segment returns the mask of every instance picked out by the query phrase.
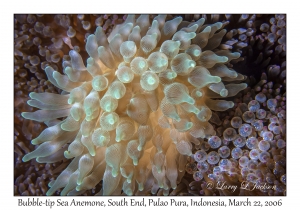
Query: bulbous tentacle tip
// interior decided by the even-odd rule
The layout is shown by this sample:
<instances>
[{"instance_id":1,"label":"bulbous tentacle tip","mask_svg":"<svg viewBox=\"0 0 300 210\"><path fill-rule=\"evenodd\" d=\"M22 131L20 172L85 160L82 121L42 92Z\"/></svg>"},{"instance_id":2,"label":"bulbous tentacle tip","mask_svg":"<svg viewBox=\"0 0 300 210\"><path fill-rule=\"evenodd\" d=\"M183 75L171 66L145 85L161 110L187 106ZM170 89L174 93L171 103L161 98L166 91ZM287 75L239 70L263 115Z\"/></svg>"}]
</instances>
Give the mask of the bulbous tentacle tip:
<instances>
[{"instance_id":1,"label":"bulbous tentacle tip","mask_svg":"<svg viewBox=\"0 0 300 210\"><path fill-rule=\"evenodd\" d=\"M224 56L220 56L222 57L218 60L221 62L227 62L228 61L228 57Z\"/></svg>"},{"instance_id":2,"label":"bulbous tentacle tip","mask_svg":"<svg viewBox=\"0 0 300 210\"><path fill-rule=\"evenodd\" d=\"M36 145L40 144L40 140L37 138L33 139L32 138L31 143L32 145Z\"/></svg>"},{"instance_id":3,"label":"bulbous tentacle tip","mask_svg":"<svg viewBox=\"0 0 300 210\"><path fill-rule=\"evenodd\" d=\"M75 191L79 191L83 189L82 185L78 185L75 189L77 190Z\"/></svg>"},{"instance_id":4,"label":"bulbous tentacle tip","mask_svg":"<svg viewBox=\"0 0 300 210\"><path fill-rule=\"evenodd\" d=\"M68 104L73 104L75 101L73 99L69 98L68 100Z\"/></svg>"},{"instance_id":5,"label":"bulbous tentacle tip","mask_svg":"<svg viewBox=\"0 0 300 210\"><path fill-rule=\"evenodd\" d=\"M28 119L28 114L27 113L29 112L22 112L21 115L23 118Z\"/></svg>"},{"instance_id":6,"label":"bulbous tentacle tip","mask_svg":"<svg viewBox=\"0 0 300 210\"><path fill-rule=\"evenodd\" d=\"M24 155L22 159L23 162L29 162L27 161L31 160L29 156L27 155L29 154L25 155Z\"/></svg>"},{"instance_id":7,"label":"bulbous tentacle tip","mask_svg":"<svg viewBox=\"0 0 300 210\"><path fill-rule=\"evenodd\" d=\"M46 196L51 196L53 194L51 190L50 192L50 188L46 193Z\"/></svg>"},{"instance_id":8,"label":"bulbous tentacle tip","mask_svg":"<svg viewBox=\"0 0 300 210\"><path fill-rule=\"evenodd\" d=\"M138 159L133 159L133 163L136 167L138 164Z\"/></svg>"},{"instance_id":9,"label":"bulbous tentacle tip","mask_svg":"<svg viewBox=\"0 0 300 210\"><path fill-rule=\"evenodd\" d=\"M157 172L160 174L162 172L161 167L156 167Z\"/></svg>"},{"instance_id":10,"label":"bulbous tentacle tip","mask_svg":"<svg viewBox=\"0 0 300 210\"><path fill-rule=\"evenodd\" d=\"M190 104L195 104L195 100L191 97L188 95L187 96L186 102Z\"/></svg>"},{"instance_id":11,"label":"bulbous tentacle tip","mask_svg":"<svg viewBox=\"0 0 300 210\"><path fill-rule=\"evenodd\" d=\"M220 94L222 97L226 97L228 94L228 90L226 89L222 89L220 93Z\"/></svg>"},{"instance_id":12,"label":"bulbous tentacle tip","mask_svg":"<svg viewBox=\"0 0 300 210\"><path fill-rule=\"evenodd\" d=\"M29 96L32 100L36 94L35 92L30 92L29 95Z\"/></svg>"},{"instance_id":13,"label":"bulbous tentacle tip","mask_svg":"<svg viewBox=\"0 0 300 210\"><path fill-rule=\"evenodd\" d=\"M117 177L119 173L117 170L113 168L112 171L112 175L113 177Z\"/></svg>"},{"instance_id":14,"label":"bulbous tentacle tip","mask_svg":"<svg viewBox=\"0 0 300 210\"><path fill-rule=\"evenodd\" d=\"M192 128L194 124L192 122L188 122L186 125L187 129L188 129Z\"/></svg>"},{"instance_id":15,"label":"bulbous tentacle tip","mask_svg":"<svg viewBox=\"0 0 300 210\"><path fill-rule=\"evenodd\" d=\"M144 186L143 183L138 183L138 189L139 191L143 191L144 190Z\"/></svg>"},{"instance_id":16,"label":"bulbous tentacle tip","mask_svg":"<svg viewBox=\"0 0 300 210\"><path fill-rule=\"evenodd\" d=\"M116 136L115 140L117 141L115 142L120 142L121 140L120 136Z\"/></svg>"},{"instance_id":17,"label":"bulbous tentacle tip","mask_svg":"<svg viewBox=\"0 0 300 210\"><path fill-rule=\"evenodd\" d=\"M144 146L140 145L137 147L138 151L142 151L143 147Z\"/></svg>"},{"instance_id":18,"label":"bulbous tentacle tip","mask_svg":"<svg viewBox=\"0 0 300 210\"><path fill-rule=\"evenodd\" d=\"M72 158L72 157L69 151L64 151L64 157L68 159Z\"/></svg>"}]
</instances>

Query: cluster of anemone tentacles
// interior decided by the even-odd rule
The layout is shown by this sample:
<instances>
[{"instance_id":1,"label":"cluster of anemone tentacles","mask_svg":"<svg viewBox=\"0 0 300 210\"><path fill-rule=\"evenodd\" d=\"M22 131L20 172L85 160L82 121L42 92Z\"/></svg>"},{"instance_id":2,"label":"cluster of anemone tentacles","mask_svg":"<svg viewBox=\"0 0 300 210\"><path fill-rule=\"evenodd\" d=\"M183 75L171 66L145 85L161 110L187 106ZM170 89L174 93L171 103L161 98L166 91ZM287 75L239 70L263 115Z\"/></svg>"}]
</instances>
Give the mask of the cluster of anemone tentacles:
<instances>
[{"instance_id":1,"label":"cluster of anemone tentacles","mask_svg":"<svg viewBox=\"0 0 300 210\"><path fill-rule=\"evenodd\" d=\"M48 126L39 136L30 142L38 147L23 157L24 162L35 158L38 163L52 163L66 158L73 160L57 178L48 184L50 188L46 194L51 195L62 188L61 195L69 195L80 194L95 187L102 179L102 188L98 195L137 194L146 194L162 189L164 194L177 187L185 173L185 163L192 154L193 144L199 145L199 138L208 138L217 134L209 122L213 111L223 111L233 107L233 102L219 99L234 96L248 86L244 83L229 83L242 81L245 77L225 65L232 60L239 58L240 53L217 49L226 33L221 22L203 25L206 20L202 18L195 22L182 21L181 16L167 21L165 15L159 15L150 21L148 15L140 15L136 20L134 15L128 15L124 23L116 26L107 37L101 26L97 27L95 33L87 36L85 48L89 56L85 62L79 52L74 49L69 52L70 59L63 62L63 75L49 65L44 68L48 78L53 85L62 90L60 94L31 92L28 105L41 109L34 112L23 112L22 116L27 119L43 122Z\"/></svg>"},{"instance_id":2,"label":"cluster of anemone tentacles","mask_svg":"<svg viewBox=\"0 0 300 210\"><path fill-rule=\"evenodd\" d=\"M286 145L286 102L286 98L285 93L281 93L282 87L272 82L267 82L267 76L263 73L261 81L256 86L256 90L248 88L244 90L236 96L237 103L232 112L222 119L219 115L214 116L213 122L217 127L217 135L211 137L206 141L202 139L200 144L195 146L194 156L192 156L186 166L187 172L193 175L195 181L190 184L190 193L196 195L278 195L286 195L286 153L285 149ZM217 188L212 189L208 187L207 182L220 183L226 183L226 185L232 185L239 186L236 190Z\"/></svg>"}]
</instances>

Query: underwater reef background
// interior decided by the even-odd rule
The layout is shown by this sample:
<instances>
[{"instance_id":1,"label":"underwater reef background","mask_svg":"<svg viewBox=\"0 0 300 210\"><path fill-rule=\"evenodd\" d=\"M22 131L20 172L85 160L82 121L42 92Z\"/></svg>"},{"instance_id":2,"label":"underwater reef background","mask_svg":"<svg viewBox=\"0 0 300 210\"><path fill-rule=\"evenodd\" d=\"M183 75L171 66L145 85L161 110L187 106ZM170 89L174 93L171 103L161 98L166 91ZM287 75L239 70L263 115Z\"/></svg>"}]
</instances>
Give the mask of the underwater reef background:
<instances>
[{"instance_id":1,"label":"underwater reef background","mask_svg":"<svg viewBox=\"0 0 300 210\"><path fill-rule=\"evenodd\" d=\"M129 184L118 189L110 189L111 193L146 195L154 194L159 195L286 195L286 189L286 18L286 14L208 15L183 15L165 15L165 20L182 19L177 26L187 33L202 33L198 41L191 43L200 45L202 52L211 51L222 57L220 51L228 51L240 54L227 63L226 67L234 70L238 73L235 77L223 79L225 85L236 81L245 83L248 87L240 88L237 94L225 99L234 103L229 107L223 110L212 109L209 119L210 127L201 135L196 134L189 143L182 142L183 147L177 146L179 171L176 187L169 183L158 183L160 173L153 173L152 179L152 186L139 192L136 187ZM86 49L88 37L97 31L97 27L101 27L103 33L108 37L116 25L124 23L129 15L37 15L15 14L14 19L14 166L14 195L45 195L49 189L48 183L53 186L58 177L71 161L64 156L64 151L68 150L69 144L62 145L59 152L49 160L39 160L32 159L27 162L22 161L25 155L35 150L38 146L31 144L30 140L37 138L48 125L28 119L22 118L21 112L32 112L38 110L27 104L27 100L38 98L29 96L30 92L64 94L61 89L54 85L47 76L47 71L51 70L66 74L67 66L72 67L72 56L68 54L71 50L76 57L79 53L84 63L91 56ZM208 189L205 184L209 181L224 180L231 184L246 181L252 184L257 183L271 185L275 188L250 191L238 190L233 193L228 190ZM104 185L102 181L87 189L83 187L66 189L62 194L77 195L75 194L87 195L102 194ZM211 70L212 66L206 64L200 64L209 68L212 75L218 75L218 69ZM184 51L192 57L195 50L188 51L190 43L187 47L181 46ZM62 185L50 194L60 195L64 186ZM149 15L150 24L154 22L156 15ZM168 126L165 119L160 119L160 125ZM84 176L89 177L91 169L81 169L86 170ZM126 169L122 179L129 178ZM182 141L170 139L178 145ZM197 28L193 29L193 23L198 24ZM173 122L177 129L181 126ZM62 120L66 116L58 116ZM206 45L201 41L206 39ZM215 97L211 92L210 97Z\"/></svg>"}]
</instances>

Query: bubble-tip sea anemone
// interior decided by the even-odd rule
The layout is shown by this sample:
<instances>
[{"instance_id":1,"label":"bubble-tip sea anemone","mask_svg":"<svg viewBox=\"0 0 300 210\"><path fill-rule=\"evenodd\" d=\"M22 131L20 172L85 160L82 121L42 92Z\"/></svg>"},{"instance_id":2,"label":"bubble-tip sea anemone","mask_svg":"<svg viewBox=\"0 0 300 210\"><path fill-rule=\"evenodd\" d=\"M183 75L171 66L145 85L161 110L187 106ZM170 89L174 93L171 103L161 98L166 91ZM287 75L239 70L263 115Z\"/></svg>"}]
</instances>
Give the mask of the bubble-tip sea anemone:
<instances>
[{"instance_id":1,"label":"bubble-tip sea anemone","mask_svg":"<svg viewBox=\"0 0 300 210\"><path fill-rule=\"evenodd\" d=\"M217 49L226 31L220 21L211 25L204 25L203 17L196 22L182 21L181 16L165 22L166 15L158 15L150 22L148 15L141 15L136 20L134 15L129 15L124 23L115 27L108 38L100 26L86 40L86 51L89 56L85 63L76 49L69 52L70 59L63 62L63 75L48 65L45 69L48 79L53 85L63 90L61 94L45 93L30 93L29 105L41 109L34 112L22 112L23 118L44 122L48 127L36 138L32 140L32 144L39 145L34 151L24 156L23 162L34 158L41 163L52 163L66 158L73 160L55 181L50 181L47 196L62 188L61 195L76 195L93 188L103 179L103 184L99 195L117 195L123 193L129 195L138 194L145 194L161 187L167 195L171 188L175 189L185 173L185 166L188 156L192 156L192 144L199 144L198 138L208 138L216 134L208 120L212 117L212 111L223 111L233 107L233 102L215 99L233 96L247 87L246 83L228 84L232 81L240 81L245 78L225 65L233 59L239 58L240 54Z\"/></svg>"}]
</instances>

